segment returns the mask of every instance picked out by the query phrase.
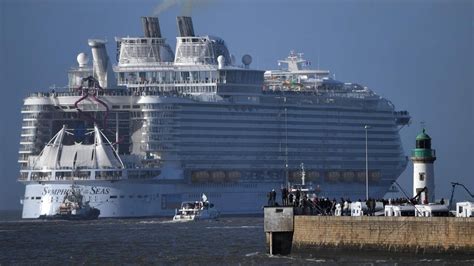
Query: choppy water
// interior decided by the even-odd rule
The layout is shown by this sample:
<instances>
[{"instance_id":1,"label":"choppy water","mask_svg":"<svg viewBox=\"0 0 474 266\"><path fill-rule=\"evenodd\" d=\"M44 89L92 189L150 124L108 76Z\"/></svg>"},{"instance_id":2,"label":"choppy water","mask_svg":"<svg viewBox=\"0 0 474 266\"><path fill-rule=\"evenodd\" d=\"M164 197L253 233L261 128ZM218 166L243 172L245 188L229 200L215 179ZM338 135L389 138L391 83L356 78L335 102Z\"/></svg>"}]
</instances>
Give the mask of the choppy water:
<instances>
[{"instance_id":1,"label":"choppy water","mask_svg":"<svg viewBox=\"0 0 474 266\"><path fill-rule=\"evenodd\" d=\"M216 221L177 223L170 222L169 219L108 219L93 221L19 221L19 212L0 212L0 265L7 264L127 264L201 264L206 265L271 264L275 265L286 264L334 264L385 265L410 264L431 265L435 264L446 265L474 265L474 258L458 258L451 256L433 255L403 256L399 254L351 253L327 254L293 254L289 256L271 256L266 254L262 217L226 217Z\"/></svg>"}]
</instances>

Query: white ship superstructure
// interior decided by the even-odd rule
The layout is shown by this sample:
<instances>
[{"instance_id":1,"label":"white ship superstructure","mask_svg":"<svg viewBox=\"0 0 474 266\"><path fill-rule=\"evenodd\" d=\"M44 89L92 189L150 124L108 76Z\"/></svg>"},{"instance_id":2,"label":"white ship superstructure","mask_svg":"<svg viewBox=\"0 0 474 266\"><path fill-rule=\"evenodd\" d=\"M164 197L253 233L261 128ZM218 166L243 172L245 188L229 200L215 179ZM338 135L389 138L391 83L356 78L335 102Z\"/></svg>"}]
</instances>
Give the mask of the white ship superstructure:
<instances>
[{"instance_id":1,"label":"white ship superstructure","mask_svg":"<svg viewBox=\"0 0 474 266\"><path fill-rule=\"evenodd\" d=\"M242 56L242 66L238 66L223 40L217 37L195 35L191 17L177 17L179 34L174 53L162 36L157 17L144 17L143 21L145 36L136 38L117 38L117 65L113 67L105 49L105 41L89 40L93 59L90 65L85 54L78 55L79 66L69 70L69 84L66 90L34 93L25 99L19 163L23 166L19 180L26 185L23 218L35 218L49 213L58 207L73 182L92 206L100 209L100 217L122 217L172 215L181 202L194 199L204 193L211 197L223 214L259 213L266 200L266 193L273 188L278 189L288 181L300 180L299 164L304 163L306 170L306 182L311 182L321 188L320 196L363 198L365 194L365 125L371 125L368 137L369 159L370 197L382 197L407 164L399 136L399 129L410 120L408 112L396 112L392 104L368 89L357 84L343 83L331 79L328 71L305 69L302 57L293 53L281 63L287 63L289 68L265 72L249 68L251 57L247 55ZM124 166L120 175L80 175L81 167L75 164L66 165L68 175L59 176L44 168L44 174L31 174L42 170L37 157L54 136L66 128L74 131L74 143L85 144L92 142L86 133L94 130L95 124L114 147L114 151ZM90 168L91 173L101 170Z\"/></svg>"}]
</instances>

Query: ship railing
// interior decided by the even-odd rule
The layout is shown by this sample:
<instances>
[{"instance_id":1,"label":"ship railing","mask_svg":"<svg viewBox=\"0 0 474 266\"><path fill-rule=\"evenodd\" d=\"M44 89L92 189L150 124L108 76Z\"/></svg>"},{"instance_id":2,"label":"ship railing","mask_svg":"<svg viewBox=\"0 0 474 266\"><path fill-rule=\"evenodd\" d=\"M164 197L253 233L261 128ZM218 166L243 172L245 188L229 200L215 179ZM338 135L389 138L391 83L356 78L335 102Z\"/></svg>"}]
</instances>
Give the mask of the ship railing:
<instances>
[{"instance_id":1,"label":"ship railing","mask_svg":"<svg viewBox=\"0 0 474 266\"><path fill-rule=\"evenodd\" d=\"M195 85L204 84L206 85L219 83L222 81L219 79L207 79L201 80L203 79L195 80L174 80L170 81L148 80L141 80L143 81L136 80L120 79L119 78L118 83L122 85L129 85L150 86L162 86L173 85L171 86L182 84L191 84Z\"/></svg>"},{"instance_id":2,"label":"ship railing","mask_svg":"<svg viewBox=\"0 0 474 266\"><path fill-rule=\"evenodd\" d=\"M304 89L298 90L294 89L272 88L266 88L262 90L262 94L278 94L297 95L302 94L306 95L325 96L331 97L352 98L358 98L363 99L365 98L376 95L371 93L366 92L338 91L318 90L314 88Z\"/></svg>"},{"instance_id":3,"label":"ship railing","mask_svg":"<svg viewBox=\"0 0 474 266\"><path fill-rule=\"evenodd\" d=\"M78 180L82 181L89 180L113 180L136 179L152 179L156 178L160 175L161 171L159 168L129 168L127 169L90 169L72 170L68 169L42 170L21 170L18 179L20 181L67 181Z\"/></svg>"},{"instance_id":4,"label":"ship railing","mask_svg":"<svg viewBox=\"0 0 474 266\"><path fill-rule=\"evenodd\" d=\"M412 157L436 157L436 151L432 149L414 149L412 152Z\"/></svg>"},{"instance_id":5,"label":"ship railing","mask_svg":"<svg viewBox=\"0 0 474 266\"><path fill-rule=\"evenodd\" d=\"M83 92L79 91L51 91L49 92L37 92L31 93L30 92L29 97L55 97L74 96L83 96ZM132 93L126 90L122 89L104 89L104 90L97 93L101 96L130 96L133 94Z\"/></svg>"}]
</instances>

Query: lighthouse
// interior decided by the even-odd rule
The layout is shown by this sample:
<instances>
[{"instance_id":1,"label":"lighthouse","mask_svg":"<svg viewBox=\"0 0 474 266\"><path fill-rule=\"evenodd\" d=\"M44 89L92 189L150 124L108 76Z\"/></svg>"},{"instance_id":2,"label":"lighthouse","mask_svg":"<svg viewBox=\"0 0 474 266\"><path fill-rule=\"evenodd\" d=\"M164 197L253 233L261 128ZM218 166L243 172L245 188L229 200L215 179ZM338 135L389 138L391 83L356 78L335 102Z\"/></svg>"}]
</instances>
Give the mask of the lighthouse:
<instances>
[{"instance_id":1,"label":"lighthouse","mask_svg":"<svg viewBox=\"0 0 474 266\"><path fill-rule=\"evenodd\" d=\"M414 197L421 192L419 200L421 204L425 204L430 202L434 202L435 198L435 194L434 192L435 188L434 175L434 162L436 159L436 155L435 150L431 148L431 140L430 136L426 133L424 128L422 133L418 134L416 138L416 148L412 150L412 155L411 159L413 162L413 193ZM425 186L427 188L424 190Z\"/></svg>"}]
</instances>

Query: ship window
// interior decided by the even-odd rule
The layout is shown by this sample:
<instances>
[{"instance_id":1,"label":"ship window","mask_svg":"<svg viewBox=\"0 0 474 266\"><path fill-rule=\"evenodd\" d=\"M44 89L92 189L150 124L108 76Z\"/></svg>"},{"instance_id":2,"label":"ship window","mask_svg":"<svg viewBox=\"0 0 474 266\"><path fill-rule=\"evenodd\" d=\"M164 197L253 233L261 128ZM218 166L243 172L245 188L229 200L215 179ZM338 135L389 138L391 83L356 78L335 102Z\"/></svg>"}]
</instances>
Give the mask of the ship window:
<instances>
[{"instance_id":1,"label":"ship window","mask_svg":"<svg viewBox=\"0 0 474 266\"><path fill-rule=\"evenodd\" d=\"M164 209L175 209L180 207L181 205L182 199L182 195L180 194L164 194L166 195L162 195L161 208Z\"/></svg>"},{"instance_id":2,"label":"ship window","mask_svg":"<svg viewBox=\"0 0 474 266\"><path fill-rule=\"evenodd\" d=\"M115 109L120 109L120 106L118 105L112 105L112 108Z\"/></svg>"},{"instance_id":3,"label":"ship window","mask_svg":"<svg viewBox=\"0 0 474 266\"><path fill-rule=\"evenodd\" d=\"M111 200L113 197L114 199L118 197L116 195L112 195L110 196Z\"/></svg>"},{"instance_id":4,"label":"ship window","mask_svg":"<svg viewBox=\"0 0 474 266\"><path fill-rule=\"evenodd\" d=\"M120 198L124 198L124 195L120 195Z\"/></svg>"},{"instance_id":5,"label":"ship window","mask_svg":"<svg viewBox=\"0 0 474 266\"><path fill-rule=\"evenodd\" d=\"M142 198L142 195L138 195L138 198Z\"/></svg>"},{"instance_id":6,"label":"ship window","mask_svg":"<svg viewBox=\"0 0 474 266\"><path fill-rule=\"evenodd\" d=\"M420 181L424 181L425 179L425 173L419 173L419 179Z\"/></svg>"},{"instance_id":7,"label":"ship window","mask_svg":"<svg viewBox=\"0 0 474 266\"><path fill-rule=\"evenodd\" d=\"M36 197L36 200L40 200L42 198L40 197Z\"/></svg>"},{"instance_id":8,"label":"ship window","mask_svg":"<svg viewBox=\"0 0 474 266\"><path fill-rule=\"evenodd\" d=\"M134 106L131 108L137 109L141 107L138 105L132 105Z\"/></svg>"},{"instance_id":9,"label":"ship window","mask_svg":"<svg viewBox=\"0 0 474 266\"><path fill-rule=\"evenodd\" d=\"M134 196L133 195L129 195L129 198L134 198Z\"/></svg>"}]
</instances>

